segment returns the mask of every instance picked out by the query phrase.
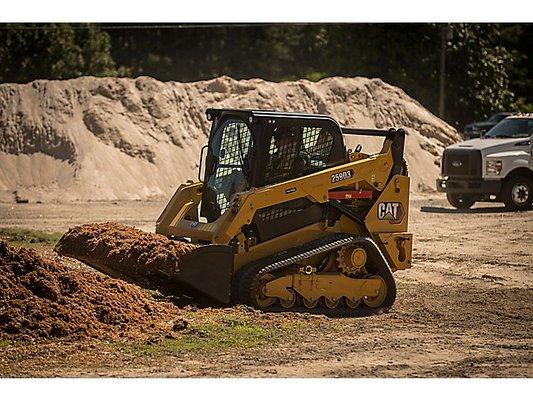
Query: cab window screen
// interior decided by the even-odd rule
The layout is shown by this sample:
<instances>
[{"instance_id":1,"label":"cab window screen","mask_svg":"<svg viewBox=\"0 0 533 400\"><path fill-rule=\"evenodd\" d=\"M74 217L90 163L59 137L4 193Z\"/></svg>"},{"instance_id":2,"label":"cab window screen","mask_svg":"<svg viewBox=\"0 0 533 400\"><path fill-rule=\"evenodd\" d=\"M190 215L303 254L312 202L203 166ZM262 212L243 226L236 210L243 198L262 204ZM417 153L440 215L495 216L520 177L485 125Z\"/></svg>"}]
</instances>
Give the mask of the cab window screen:
<instances>
[{"instance_id":1,"label":"cab window screen","mask_svg":"<svg viewBox=\"0 0 533 400\"><path fill-rule=\"evenodd\" d=\"M265 184L271 184L281 182L310 174L321 170L327 167L331 154L333 146L333 136L327 129L322 127L302 126L281 126L274 129L269 148L267 165L265 177Z\"/></svg>"},{"instance_id":2,"label":"cab window screen","mask_svg":"<svg viewBox=\"0 0 533 400\"><path fill-rule=\"evenodd\" d=\"M310 158L310 167L325 167L330 156L333 144L333 138L331 134L323 128L309 127L303 127L303 138L302 145L305 151L309 152Z\"/></svg>"}]
</instances>

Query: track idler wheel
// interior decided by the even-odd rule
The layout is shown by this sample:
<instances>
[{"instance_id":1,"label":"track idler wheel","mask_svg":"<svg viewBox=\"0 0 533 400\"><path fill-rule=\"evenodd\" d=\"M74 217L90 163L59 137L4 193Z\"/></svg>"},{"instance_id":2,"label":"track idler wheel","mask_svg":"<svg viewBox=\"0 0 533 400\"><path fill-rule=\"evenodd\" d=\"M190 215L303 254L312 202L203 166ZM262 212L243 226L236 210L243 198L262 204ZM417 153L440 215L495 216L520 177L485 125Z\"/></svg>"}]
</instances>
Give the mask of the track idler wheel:
<instances>
[{"instance_id":1,"label":"track idler wheel","mask_svg":"<svg viewBox=\"0 0 533 400\"><path fill-rule=\"evenodd\" d=\"M362 299L365 305L370 308L375 309L379 308L383 306L390 307L385 304L389 294L387 285L385 281L381 276L377 275L373 275L368 278L375 279L380 279L380 285L379 292L376 296L370 297L371 296L366 296Z\"/></svg>"},{"instance_id":2,"label":"track idler wheel","mask_svg":"<svg viewBox=\"0 0 533 400\"><path fill-rule=\"evenodd\" d=\"M276 301L276 297L269 297L264 294L264 289L266 284L271 281L275 279L274 275L268 273L261 275L258 279L258 283L256 287L255 294L255 301L260 308L266 308L272 305Z\"/></svg>"}]
</instances>

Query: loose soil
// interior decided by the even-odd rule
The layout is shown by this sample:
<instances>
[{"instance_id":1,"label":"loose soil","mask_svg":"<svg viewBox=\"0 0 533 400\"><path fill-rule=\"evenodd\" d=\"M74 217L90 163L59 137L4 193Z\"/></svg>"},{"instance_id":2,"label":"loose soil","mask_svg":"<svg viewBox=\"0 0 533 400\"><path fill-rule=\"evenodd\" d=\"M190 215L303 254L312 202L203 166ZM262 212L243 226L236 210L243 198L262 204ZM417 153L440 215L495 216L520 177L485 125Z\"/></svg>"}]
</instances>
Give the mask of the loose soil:
<instances>
[{"instance_id":1,"label":"loose soil","mask_svg":"<svg viewBox=\"0 0 533 400\"><path fill-rule=\"evenodd\" d=\"M96 338L102 339L137 338L164 334L171 331L176 321L180 319L178 309L170 303L156 301L148 294L131 284L94 273L72 269L54 260L42 258L36 251L12 247L0 240L0 337L11 340L27 340L49 338L73 339Z\"/></svg>"},{"instance_id":2,"label":"loose soil","mask_svg":"<svg viewBox=\"0 0 533 400\"><path fill-rule=\"evenodd\" d=\"M412 197L410 211L410 229L414 236L413 269L397 272L398 298L391 313L367 317L331 318L318 315L287 313L263 313L244 307L218 308L181 306L178 315L188 321L187 329L173 333L174 339L163 336L136 339L60 341L52 338L32 342L1 338L0 343L0 376L57 376L250 377L533 377L533 224L533 212L507 212L498 204L479 203L467 212L452 209L441 194ZM65 204L56 206L31 204L0 204L0 226L41 229L52 226L55 232L66 232L69 226L116 217L122 222L149 230L165 203L134 202ZM96 274L75 260L64 258L57 262L72 270ZM44 247L39 253L50 256L51 252Z\"/></svg>"},{"instance_id":3,"label":"loose soil","mask_svg":"<svg viewBox=\"0 0 533 400\"><path fill-rule=\"evenodd\" d=\"M162 235L142 231L119 223L107 222L108 223L87 224L75 227L63 235L55 247L55 251L61 255L75 258L102 271L117 277L122 277L137 283L144 287L156 289L164 288L167 280L160 271L170 274L178 272L181 266L180 257L192 251L196 246L186 243L171 240Z\"/></svg>"}]
</instances>

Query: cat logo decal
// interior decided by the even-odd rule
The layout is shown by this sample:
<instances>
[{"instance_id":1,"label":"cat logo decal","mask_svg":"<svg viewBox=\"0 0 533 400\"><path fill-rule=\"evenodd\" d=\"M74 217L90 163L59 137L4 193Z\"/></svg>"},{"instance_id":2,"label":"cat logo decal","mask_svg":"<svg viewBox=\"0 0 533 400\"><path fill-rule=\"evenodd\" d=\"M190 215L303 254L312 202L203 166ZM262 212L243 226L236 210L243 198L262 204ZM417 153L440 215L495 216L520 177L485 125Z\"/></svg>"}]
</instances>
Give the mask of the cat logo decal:
<instances>
[{"instance_id":1,"label":"cat logo decal","mask_svg":"<svg viewBox=\"0 0 533 400\"><path fill-rule=\"evenodd\" d=\"M399 202L383 202L378 204L377 212L377 216L379 220L389 220L393 224L400 223L404 216L404 210L402 204Z\"/></svg>"}]
</instances>

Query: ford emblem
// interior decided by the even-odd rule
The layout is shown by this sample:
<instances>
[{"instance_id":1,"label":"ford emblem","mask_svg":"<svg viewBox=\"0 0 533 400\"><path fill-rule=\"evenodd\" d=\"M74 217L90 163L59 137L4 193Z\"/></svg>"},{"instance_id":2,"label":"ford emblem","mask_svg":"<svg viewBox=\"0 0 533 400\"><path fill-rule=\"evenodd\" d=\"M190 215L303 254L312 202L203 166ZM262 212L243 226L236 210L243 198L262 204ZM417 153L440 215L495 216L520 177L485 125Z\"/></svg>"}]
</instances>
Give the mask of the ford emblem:
<instances>
[{"instance_id":1,"label":"ford emblem","mask_svg":"<svg viewBox=\"0 0 533 400\"><path fill-rule=\"evenodd\" d=\"M462 162L460 161L453 161L452 164L452 166L457 168L462 166Z\"/></svg>"}]
</instances>

